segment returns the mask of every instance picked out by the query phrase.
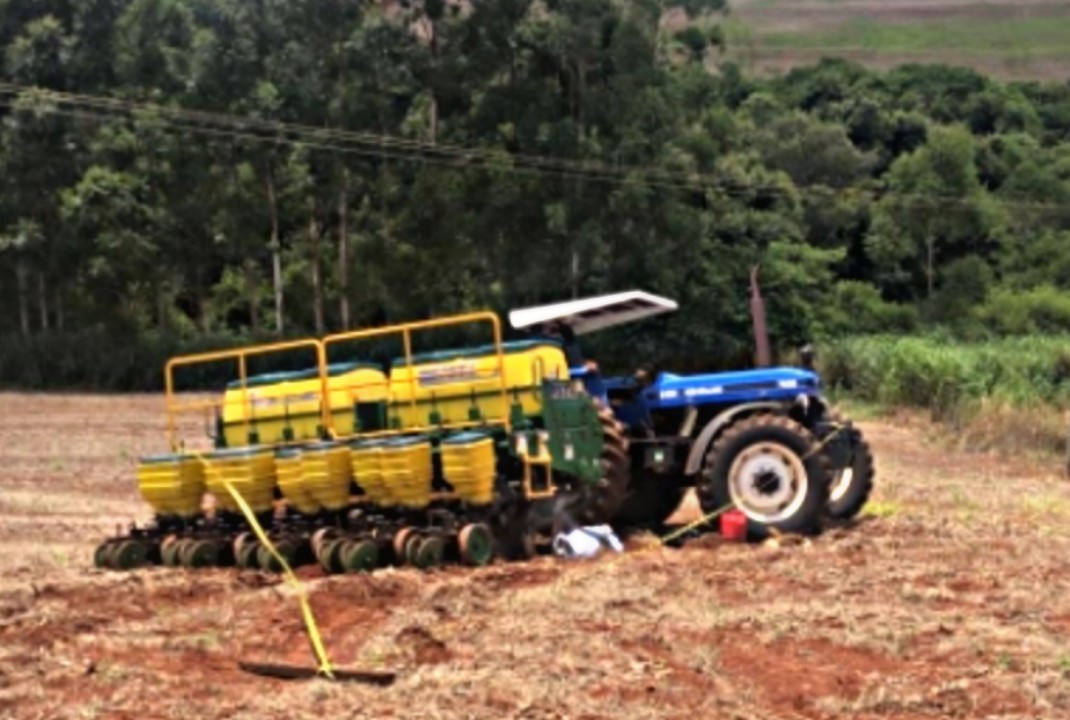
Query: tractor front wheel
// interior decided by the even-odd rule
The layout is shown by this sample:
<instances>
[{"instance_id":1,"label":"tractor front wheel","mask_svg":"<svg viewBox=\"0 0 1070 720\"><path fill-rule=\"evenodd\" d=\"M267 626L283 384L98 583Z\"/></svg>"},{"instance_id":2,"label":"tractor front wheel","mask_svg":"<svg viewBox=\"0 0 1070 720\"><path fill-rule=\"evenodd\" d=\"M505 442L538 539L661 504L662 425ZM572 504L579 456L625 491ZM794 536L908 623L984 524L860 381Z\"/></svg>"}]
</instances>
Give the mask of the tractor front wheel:
<instances>
[{"instance_id":1,"label":"tractor front wheel","mask_svg":"<svg viewBox=\"0 0 1070 720\"><path fill-rule=\"evenodd\" d=\"M820 530L828 499L829 477L827 462L812 434L806 428L786 417L768 414L759 414L744 419L729 427L714 443L707 455L705 473L697 491L704 514L735 507L748 518L748 534L758 539L768 537L772 530L788 533L813 534Z\"/></svg>"},{"instance_id":2,"label":"tractor front wheel","mask_svg":"<svg viewBox=\"0 0 1070 720\"><path fill-rule=\"evenodd\" d=\"M829 492L828 515L831 519L842 521L853 519L862 509L868 500L874 486L875 470L874 458L867 442L857 432L852 462L845 467L840 468L832 474ZM837 422L843 422L843 417L835 412L832 418Z\"/></svg>"}]
</instances>

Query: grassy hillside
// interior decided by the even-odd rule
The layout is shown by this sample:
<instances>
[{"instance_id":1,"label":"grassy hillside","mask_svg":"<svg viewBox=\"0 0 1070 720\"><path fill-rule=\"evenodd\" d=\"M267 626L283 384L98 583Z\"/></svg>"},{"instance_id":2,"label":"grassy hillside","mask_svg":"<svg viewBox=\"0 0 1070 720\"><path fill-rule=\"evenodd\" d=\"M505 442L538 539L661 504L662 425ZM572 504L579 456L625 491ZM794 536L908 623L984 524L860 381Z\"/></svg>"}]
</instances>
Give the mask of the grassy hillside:
<instances>
[{"instance_id":1,"label":"grassy hillside","mask_svg":"<svg viewBox=\"0 0 1070 720\"><path fill-rule=\"evenodd\" d=\"M984 2L979 0L736 0L727 28L730 47L728 55L754 71L776 71L811 62L823 56L843 57L883 68L910 62L940 62L965 65L1003 79L1061 79L1070 77L1070 4L1054 0L1028 0Z\"/></svg>"}]
</instances>

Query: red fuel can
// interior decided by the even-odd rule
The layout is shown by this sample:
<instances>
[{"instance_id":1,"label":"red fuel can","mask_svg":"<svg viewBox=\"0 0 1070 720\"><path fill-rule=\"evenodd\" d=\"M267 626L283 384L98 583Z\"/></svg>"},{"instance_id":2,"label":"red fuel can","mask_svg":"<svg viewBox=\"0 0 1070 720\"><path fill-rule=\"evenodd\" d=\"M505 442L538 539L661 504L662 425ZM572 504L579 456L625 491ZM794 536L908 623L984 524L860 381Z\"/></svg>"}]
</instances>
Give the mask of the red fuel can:
<instances>
[{"instance_id":1,"label":"red fuel can","mask_svg":"<svg viewBox=\"0 0 1070 720\"><path fill-rule=\"evenodd\" d=\"M730 541L742 542L746 540L747 534L747 519L745 515L738 510L729 510L722 515L720 521L721 533L723 538Z\"/></svg>"}]
</instances>

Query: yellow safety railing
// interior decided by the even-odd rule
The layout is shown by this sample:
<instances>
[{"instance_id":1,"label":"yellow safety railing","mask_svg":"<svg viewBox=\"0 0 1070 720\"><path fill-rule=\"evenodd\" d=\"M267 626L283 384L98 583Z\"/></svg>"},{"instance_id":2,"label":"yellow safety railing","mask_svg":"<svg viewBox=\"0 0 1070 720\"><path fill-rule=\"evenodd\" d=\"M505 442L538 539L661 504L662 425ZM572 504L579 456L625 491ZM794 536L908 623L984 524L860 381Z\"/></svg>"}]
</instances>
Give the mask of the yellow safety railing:
<instances>
[{"instance_id":1,"label":"yellow safety railing","mask_svg":"<svg viewBox=\"0 0 1070 720\"><path fill-rule=\"evenodd\" d=\"M245 347L236 349L178 356L170 359L164 367L169 444L174 452L178 450L176 416L181 412L210 408L214 405L225 406L225 402L211 403L202 401L189 403L177 402L175 395L174 371L178 368L234 360L238 367L238 377L241 387L241 404L243 408L243 426L247 437L252 415L247 384L248 378L247 367L249 358L300 349L313 349L316 354L316 363L320 370L320 394L324 400L321 404L321 416L325 427L329 427L330 415L328 384L325 360L326 356L323 343L315 338Z\"/></svg>"},{"instance_id":2,"label":"yellow safety railing","mask_svg":"<svg viewBox=\"0 0 1070 720\"><path fill-rule=\"evenodd\" d=\"M518 456L522 460L523 470L522 487L525 499L530 500L546 499L554 497L557 491L549 477L552 473L552 463L553 459L548 450L545 438L540 437L538 454L533 455L527 445L526 437L521 436L515 449ZM537 465L545 467L547 475L547 489L537 490L533 487L532 468Z\"/></svg>"},{"instance_id":3,"label":"yellow safety railing","mask_svg":"<svg viewBox=\"0 0 1070 720\"><path fill-rule=\"evenodd\" d=\"M546 374L545 363L541 357L536 357L532 362L532 374L534 381L530 391L537 397L541 391L546 378Z\"/></svg>"},{"instance_id":4,"label":"yellow safety railing","mask_svg":"<svg viewBox=\"0 0 1070 720\"><path fill-rule=\"evenodd\" d=\"M417 412L416 374L412 372L413 365L412 338L414 332L469 324L490 323L493 334L493 343L497 358L497 371L503 410L502 417L492 419L505 425L507 432L511 427L508 400L508 391L505 373L505 356L502 341L501 321L493 312L477 312L375 328L351 331L329 335L322 340L324 355L320 365L321 380L325 389L327 385L327 357L331 346L339 343L372 339L401 334L406 366L409 370L410 408L415 419ZM423 432L436 430L441 427L458 428L480 425L481 421L464 421L460 422L444 422L441 426L409 425L401 429L390 429L359 434L363 437L373 437L390 435L402 432ZM333 437L339 437L329 421L326 426Z\"/></svg>"},{"instance_id":5,"label":"yellow safety railing","mask_svg":"<svg viewBox=\"0 0 1070 720\"><path fill-rule=\"evenodd\" d=\"M173 357L165 366L165 378L168 438L173 452L179 449L177 416L183 413L203 411L207 418L214 408L223 413L237 405L242 406L241 420L244 436L249 437L249 429L256 421L250 400L248 360L252 357L303 349L314 350L319 374L317 394L320 400L320 421L325 433L331 438L348 437L349 433L339 433L334 417L333 396L338 395L350 398L349 408L363 394L366 398L376 389L381 390L388 408L394 405L390 400L391 379L388 375L383 381L341 383L331 384L327 349L340 343L400 335L404 347L405 365L409 370L409 404L414 420L417 416L417 377L413 370L413 334L421 331L481 323L488 323L492 330L502 411L501 417L445 422L435 428L421 423L360 433L355 427L353 434L371 438L411 432L423 432L444 428L458 429L482 425L488 420L504 425L507 431L511 429L505 359L500 318L492 312L477 312L375 328L343 332L320 339L313 338ZM189 401L182 402L177 398L175 388L175 371L183 367L228 361L236 362L240 394L239 398ZM307 392L280 392L276 390L271 397L272 402L285 403L287 398L300 397L308 401Z\"/></svg>"}]
</instances>

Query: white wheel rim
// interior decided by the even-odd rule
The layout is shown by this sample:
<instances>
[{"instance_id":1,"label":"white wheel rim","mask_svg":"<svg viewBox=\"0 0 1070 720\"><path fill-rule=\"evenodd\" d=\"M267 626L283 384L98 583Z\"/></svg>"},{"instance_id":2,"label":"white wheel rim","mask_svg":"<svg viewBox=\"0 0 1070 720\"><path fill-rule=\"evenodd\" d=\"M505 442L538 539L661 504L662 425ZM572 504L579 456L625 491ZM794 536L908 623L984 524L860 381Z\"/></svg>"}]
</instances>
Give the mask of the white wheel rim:
<instances>
[{"instance_id":1,"label":"white wheel rim","mask_svg":"<svg viewBox=\"0 0 1070 720\"><path fill-rule=\"evenodd\" d=\"M808 494L809 479L801 458L782 444L771 442L760 442L746 448L736 456L729 471L728 486L730 496L734 504L748 517L758 522L769 524L789 518L799 511Z\"/></svg>"},{"instance_id":2,"label":"white wheel rim","mask_svg":"<svg viewBox=\"0 0 1070 720\"><path fill-rule=\"evenodd\" d=\"M830 497L831 501L838 501L845 495L853 480L853 468L846 468L838 473L830 492Z\"/></svg>"}]
</instances>

